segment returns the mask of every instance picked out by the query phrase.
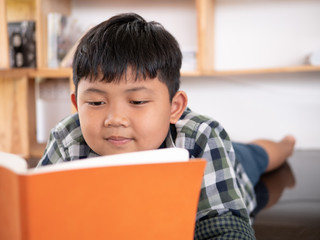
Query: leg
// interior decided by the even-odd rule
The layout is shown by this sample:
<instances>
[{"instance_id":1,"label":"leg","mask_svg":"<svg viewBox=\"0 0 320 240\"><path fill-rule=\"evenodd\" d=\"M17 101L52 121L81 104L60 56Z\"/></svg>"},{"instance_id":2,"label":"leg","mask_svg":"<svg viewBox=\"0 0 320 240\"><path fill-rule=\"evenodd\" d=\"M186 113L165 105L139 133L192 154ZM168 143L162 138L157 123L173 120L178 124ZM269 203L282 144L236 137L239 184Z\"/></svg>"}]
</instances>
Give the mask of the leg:
<instances>
[{"instance_id":1,"label":"leg","mask_svg":"<svg viewBox=\"0 0 320 240\"><path fill-rule=\"evenodd\" d=\"M269 162L266 171L267 172L271 171L278 168L279 167L286 161L288 157L292 155L294 148L295 142L295 138L292 136L288 135L278 142L273 141L269 140L263 139L256 140L250 143L252 143L258 145L264 149L266 151L269 158Z\"/></svg>"}]
</instances>

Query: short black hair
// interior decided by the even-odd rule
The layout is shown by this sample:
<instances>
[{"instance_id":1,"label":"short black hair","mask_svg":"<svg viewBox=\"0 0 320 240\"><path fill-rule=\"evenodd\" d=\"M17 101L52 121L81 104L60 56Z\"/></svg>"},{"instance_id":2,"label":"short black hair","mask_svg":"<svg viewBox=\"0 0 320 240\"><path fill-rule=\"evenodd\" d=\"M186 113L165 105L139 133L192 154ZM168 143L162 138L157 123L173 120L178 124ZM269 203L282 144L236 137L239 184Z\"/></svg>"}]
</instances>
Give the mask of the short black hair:
<instances>
[{"instance_id":1,"label":"short black hair","mask_svg":"<svg viewBox=\"0 0 320 240\"><path fill-rule=\"evenodd\" d=\"M94 82L101 73L102 75L101 81L109 82L117 82L127 71L129 66L135 75L135 79L157 78L162 82L166 84L168 88L170 100L180 88L180 72L182 57L181 51L178 43L174 37L159 23L153 21L149 22L137 14L133 13L126 13L117 15L97 25L87 32L81 39L74 55L73 64L73 81L75 85L76 95L79 81L83 78L87 78Z\"/></svg>"}]
</instances>

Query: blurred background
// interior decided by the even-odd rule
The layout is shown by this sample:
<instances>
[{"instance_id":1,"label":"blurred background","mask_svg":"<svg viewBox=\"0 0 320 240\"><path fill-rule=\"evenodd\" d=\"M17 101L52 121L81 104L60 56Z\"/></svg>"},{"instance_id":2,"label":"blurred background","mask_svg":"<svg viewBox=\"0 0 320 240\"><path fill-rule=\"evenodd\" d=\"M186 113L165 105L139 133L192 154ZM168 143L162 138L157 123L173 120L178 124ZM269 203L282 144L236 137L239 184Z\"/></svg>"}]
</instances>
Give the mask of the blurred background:
<instances>
[{"instance_id":1,"label":"blurred background","mask_svg":"<svg viewBox=\"0 0 320 240\"><path fill-rule=\"evenodd\" d=\"M121 0L117 1L105 0L70 0L48 1L21 0L15 1L7 0L1 2L0 49L4 54L0 58L0 88L2 102L0 106L0 137L0 149L28 156L41 156L51 128L60 120L73 112L69 95L73 88L71 83L72 75L71 69L72 53L78 38L90 28L116 14L126 12L136 12L149 21L156 20L177 38L184 56L182 70L181 87L189 96L189 107L195 111L214 118L225 127L232 139L245 142L258 138L266 138L277 140L289 133L297 137L297 149L308 150L320 149L320 64L319 60L320 42L320 0L281 0L277 1L257 0L153 0ZM17 31L9 24L26 21L34 23L34 39L36 63L21 65L18 58L11 57L20 50L14 45L12 34ZM27 98L27 103L22 103L17 96L16 85L8 87L8 83L23 78L28 80L18 88L21 95ZM17 144L18 139L28 139ZM29 94L35 95L34 100ZM24 107L28 112L23 112Z\"/></svg>"}]
</instances>

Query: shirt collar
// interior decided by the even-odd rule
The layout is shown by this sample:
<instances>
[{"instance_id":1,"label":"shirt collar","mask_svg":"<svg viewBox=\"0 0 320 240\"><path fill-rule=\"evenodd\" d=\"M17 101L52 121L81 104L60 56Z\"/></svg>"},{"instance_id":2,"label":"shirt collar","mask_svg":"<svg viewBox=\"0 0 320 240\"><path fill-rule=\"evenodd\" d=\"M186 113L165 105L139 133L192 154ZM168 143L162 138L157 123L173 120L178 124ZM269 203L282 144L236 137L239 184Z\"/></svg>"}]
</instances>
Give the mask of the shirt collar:
<instances>
[{"instance_id":1,"label":"shirt collar","mask_svg":"<svg viewBox=\"0 0 320 240\"><path fill-rule=\"evenodd\" d=\"M159 148L161 149L162 148L174 148L177 146L175 146L173 138L172 133L173 128L171 126L169 130L166 138Z\"/></svg>"}]
</instances>

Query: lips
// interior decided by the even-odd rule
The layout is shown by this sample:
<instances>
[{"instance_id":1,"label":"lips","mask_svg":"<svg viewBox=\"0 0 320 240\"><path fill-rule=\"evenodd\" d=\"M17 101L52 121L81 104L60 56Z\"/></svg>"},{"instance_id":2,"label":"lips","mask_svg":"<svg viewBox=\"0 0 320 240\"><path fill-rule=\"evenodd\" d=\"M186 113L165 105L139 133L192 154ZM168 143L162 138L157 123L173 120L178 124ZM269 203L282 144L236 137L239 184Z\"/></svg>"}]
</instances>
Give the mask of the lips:
<instances>
[{"instance_id":1,"label":"lips","mask_svg":"<svg viewBox=\"0 0 320 240\"><path fill-rule=\"evenodd\" d=\"M107 141L112 144L117 146L121 146L126 144L132 141L132 138L128 138L119 136L112 136L105 139L107 140Z\"/></svg>"}]
</instances>

